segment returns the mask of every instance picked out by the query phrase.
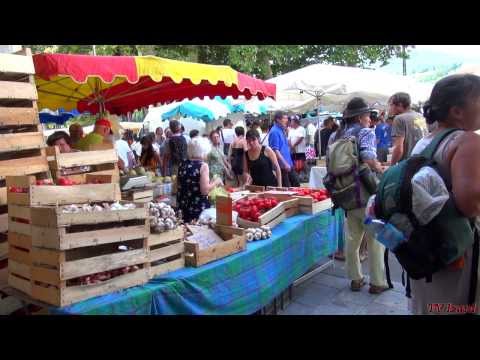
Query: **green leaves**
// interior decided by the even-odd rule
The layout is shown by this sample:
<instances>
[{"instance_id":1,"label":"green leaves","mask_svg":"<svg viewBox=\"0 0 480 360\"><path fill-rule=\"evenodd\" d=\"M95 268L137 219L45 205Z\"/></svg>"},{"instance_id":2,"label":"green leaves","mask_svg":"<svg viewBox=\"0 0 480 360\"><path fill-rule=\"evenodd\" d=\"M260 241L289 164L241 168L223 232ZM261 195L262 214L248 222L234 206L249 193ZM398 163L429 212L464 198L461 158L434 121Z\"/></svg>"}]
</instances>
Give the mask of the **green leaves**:
<instances>
[{"instance_id":1,"label":"green leaves","mask_svg":"<svg viewBox=\"0 0 480 360\"><path fill-rule=\"evenodd\" d=\"M324 63L347 66L364 67L379 63L385 66L392 57L408 57L408 48L413 46L406 46L407 51L404 55L401 45L96 45L96 55L153 55L178 60L221 65L228 65L239 71L254 75L262 79L266 79L316 63ZM93 54L93 45L28 45L34 53L43 52L73 53L84 54Z\"/></svg>"}]
</instances>

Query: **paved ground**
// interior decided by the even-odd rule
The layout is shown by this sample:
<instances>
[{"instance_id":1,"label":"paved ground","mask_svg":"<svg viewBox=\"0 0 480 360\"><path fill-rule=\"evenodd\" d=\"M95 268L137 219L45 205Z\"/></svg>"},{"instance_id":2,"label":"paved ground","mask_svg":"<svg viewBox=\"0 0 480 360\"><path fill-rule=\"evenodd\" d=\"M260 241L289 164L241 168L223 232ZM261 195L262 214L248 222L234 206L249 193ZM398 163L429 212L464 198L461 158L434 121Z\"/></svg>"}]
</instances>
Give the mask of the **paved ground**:
<instances>
[{"instance_id":1,"label":"paved ground","mask_svg":"<svg viewBox=\"0 0 480 360\"><path fill-rule=\"evenodd\" d=\"M368 275L366 284L360 292L352 292L349 287L350 282L346 277L345 262L335 261L335 266L316 275L293 289L293 300L280 315L408 315L407 300L404 288L401 283L401 267L392 255L389 260L394 288L379 295L368 294ZM368 274L368 260L362 264L364 275Z\"/></svg>"}]
</instances>

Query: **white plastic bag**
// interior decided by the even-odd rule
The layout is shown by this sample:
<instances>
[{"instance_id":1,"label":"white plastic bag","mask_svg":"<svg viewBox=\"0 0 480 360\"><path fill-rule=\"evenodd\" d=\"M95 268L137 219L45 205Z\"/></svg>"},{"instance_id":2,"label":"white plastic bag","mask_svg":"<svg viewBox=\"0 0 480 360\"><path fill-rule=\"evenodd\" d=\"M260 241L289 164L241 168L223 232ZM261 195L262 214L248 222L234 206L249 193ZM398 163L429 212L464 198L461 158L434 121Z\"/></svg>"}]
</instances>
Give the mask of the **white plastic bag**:
<instances>
[{"instance_id":1,"label":"white plastic bag","mask_svg":"<svg viewBox=\"0 0 480 360\"><path fill-rule=\"evenodd\" d=\"M214 207L203 210L198 219L201 223L206 224L211 223L209 222L216 223L216 208L215 209ZM232 211L232 221L235 225L237 221L238 214L236 211Z\"/></svg>"},{"instance_id":2,"label":"white plastic bag","mask_svg":"<svg viewBox=\"0 0 480 360\"><path fill-rule=\"evenodd\" d=\"M412 210L421 225L426 225L440 212L449 198L449 193L443 180L433 168L427 166L420 169L413 177L411 181L412 187Z\"/></svg>"}]
</instances>

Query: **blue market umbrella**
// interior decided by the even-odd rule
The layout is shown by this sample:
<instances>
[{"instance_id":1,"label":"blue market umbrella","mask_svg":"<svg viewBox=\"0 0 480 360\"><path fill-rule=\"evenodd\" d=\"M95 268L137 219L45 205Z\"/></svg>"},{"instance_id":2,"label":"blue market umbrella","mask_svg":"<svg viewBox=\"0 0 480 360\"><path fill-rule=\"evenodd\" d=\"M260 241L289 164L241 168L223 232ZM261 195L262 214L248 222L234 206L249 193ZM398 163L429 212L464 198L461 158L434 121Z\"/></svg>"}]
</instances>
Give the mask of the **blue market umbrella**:
<instances>
[{"instance_id":1,"label":"blue market umbrella","mask_svg":"<svg viewBox=\"0 0 480 360\"><path fill-rule=\"evenodd\" d=\"M191 117L197 119L201 119L207 122L212 121L216 118L215 117L214 113L210 110L208 108L197 105L191 102L187 102L177 106L169 111L162 114L162 121L173 117L179 115L186 117Z\"/></svg>"}]
</instances>

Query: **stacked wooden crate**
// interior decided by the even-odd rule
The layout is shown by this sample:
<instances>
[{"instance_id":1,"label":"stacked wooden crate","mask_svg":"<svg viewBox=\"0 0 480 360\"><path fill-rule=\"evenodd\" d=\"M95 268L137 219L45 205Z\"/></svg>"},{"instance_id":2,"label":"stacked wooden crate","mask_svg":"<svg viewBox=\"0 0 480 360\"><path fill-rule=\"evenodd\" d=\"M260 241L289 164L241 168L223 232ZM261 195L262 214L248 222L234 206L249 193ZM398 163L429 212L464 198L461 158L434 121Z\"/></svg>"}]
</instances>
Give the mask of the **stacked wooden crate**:
<instances>
[{"instance_id":1,"label":"stacked wooden crate","mask_svg":"<svg viewBox=\"0 0 480 360\"><path fill-rule=\"evenodd\" d=\"M8 246L7 242L8 216L6 178L8 176L35 174L39 178L46 178L49 170L45 150L45 145L42 128L39 122L37 104L38 97L34 80L34 67L30 49L26 49L16 54L0 54L0 260L6 257Z\"/></svg>"},{"instance_id":2,"label":"stacked wooden crate","mask_svg":"<svg viewBox=\"0 0 480 360\"><path fill-rule=\"evenodd\" d=\"M95 175L110 175L113 182L119 183L118 156L113 146L106 145L102 148L92 147L88 151L67 153L61 153L57 146L49 147L46 150L48 162L52 175L55 180L61 177L68 178L77 182L84 183L86 179L86 174Z\"/></svg>"},{"instance_id":3,"label":"stacked wooden crate","mask_svg":"<svg viewBox=\"0 0 480 360\"><path fill-rule=\"evenodd\" d=\"M22 192L8 192L8 200L11 207L23 206L29 209L28 213L17 215L24 217L29 215L29 225L23 221L14 225L29 231L31 236L23 238L25 251L20 267L18 261L9 262L9 285L28 294L34 299L56 306L63 306L95 296L147 282L149 277L148 250L147 240L150 233L146 204L135 204L135 208L124 210L107 210L94 212L82 211L71 213L66 211L66 205L73 204L77 205L118 201L120 197L119 183L112 183L75 185L71 186L37 185L34 176L26 177L7 177L7 186L22 190ZM84 283L79 280L91 275L119 270L115 277L96 283ZM138 267L134 272L122 271L127 267ZM19 279L24 282L19 286Z\"/></svg>"},{"instance_id":4,"label":"stacked wooden crate","mask_svg":"<svg viewBox=\"0 0 480 360\"><path fill-rule=\"evenodd\" d=\"M151 233L148 239L149 252L150 278L183 268L185 266L184 251L184 245L185 231L184 226L180 226L174 230L170 230L157 234Z\"/></svg>"}]
</instances>

